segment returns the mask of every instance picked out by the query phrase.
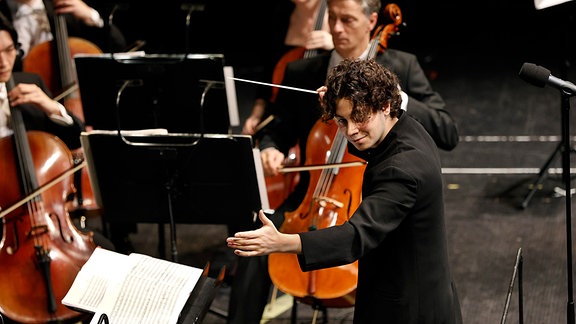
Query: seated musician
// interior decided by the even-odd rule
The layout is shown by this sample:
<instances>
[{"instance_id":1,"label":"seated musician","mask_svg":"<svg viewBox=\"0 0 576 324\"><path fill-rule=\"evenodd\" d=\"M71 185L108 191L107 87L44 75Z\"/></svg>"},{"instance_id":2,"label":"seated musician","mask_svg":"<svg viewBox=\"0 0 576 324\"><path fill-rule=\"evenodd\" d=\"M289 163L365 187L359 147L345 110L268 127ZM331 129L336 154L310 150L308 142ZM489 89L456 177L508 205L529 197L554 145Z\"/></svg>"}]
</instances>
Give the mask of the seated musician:
<instances>
[{"instance_id":1,"label":"seated musician","mask_svg":"<svg viewBox=\"0 0 576 324\"><path fill-rule=\"evenodd\" d=\"M45 82L50 75L46 75L44 71L54 71L58 69L46 69L45 65L56 64L49 60L54 56L46 55L42 45L54 40L54 34L51 29L49 13L53 12L57 15L64 15L68 36L91 42L104 52L116 52L126 50L126 40L123 33L117 26L109 24L107 17L112 6L108 4L96 1L70 0L63 1L59 0L50 1L36 0L7 0L0 2L0 11L11 23L18 35L19 43L19 53L13 65L13 71L22 71L24 60L29 56L30 52L36 50L33 56L35 60L28 64L29 69L41 73ZM129 239L129 234L136 232L136 224L111 225L110 231L116 246L126 253L134 251ZM72 126L64 129L71 132L69 149L73 150L80 147L78 136L79 132L75 126L78 120L74 120ZM93 53L93 46L88 46L88 42L81 41L70 44L71 51L78 53L88 52ZM75 110L76 115L72 117L83 118L80 111ZM68 144L68 136L58 133L62 138ZM49 84L51 92L56 92L55 85ZM41 89L46 90L47 86Z\"/></svg>"},{"instance_id":2,"label":"seated musician","mask_svg":"<svg viewBox=\"0 0 576 324\"><path fill-rule=\"evenodd\" d=\"M41 130L58 136L72 150L80 147L80 134L84 129L83 123L75 116L65 109L63 105L56 101L52 100L40 76L32 73L18 72L13 72L13 67L18 55L21 55L17 33L5 17L1 15L0 24L0 97L3 103L9 103L5 99L9 99L11 106L20 106L23 114L24 122L28 130ZM9 112L8 105L3 104L0 116L0 135L5 136L12 134L9 123ZM15 87L7 93L6 84L12 76Z\"/></svg>"},{"instance_id":3,"label":"seated musician","mask_svg":"<svg viewBox=\"0 0 576 324\"><path fill-rule=\"evenodd\" d=\"M292 0L288 2L278 2L274 11L273 24L269 30L271 34L266 46L270 49L263 67L262 76L266 77L262 81L269 82L268 78L272 76L272 82L278 82L282 80L275 80L274 74L280 75L286 62L303 57L296 55L300 49L304 49L310 53L320 53L333 49L334 47L329 29L325 6L322 5L323 0ZM257 129L270 112L266 110L270 105L269 101L273 93L272 88L264 87L259 87L249 117L245 120L242 131L243 134L255 135ZM279 19L278 16L282 17L285 12L289 12L285 19ZM282 39L282 43L273 41Z\"/></svg>"},{"instance_id":4,"label":"seated musician","mask_svg":"<svg viewBox=\"0 0 576 324\"><path fill-rule=\"evenodd\" d=\"M84 128L83 122L69 111L61 104L50 97L42 79L37 74L22 72L13 72L13 66L20 52L17 33L5 16L0 13L0 138L12 135L9 103L13 106L19 106L22 113L24 124L27 130L43 131L55 135L65 143L71 151L80 147L80 135ZM114 250L112 243L99 233L95 231L94 240L96 244L110 250ZM14 82L15 87L8 92L6 86L11 77Z\"/></svg>"},{"instance_id":5,"label":"seated musician","mask_svg":"<svg viewBox=\"0 0 576 324\"><path fill-rule=\"evenodd\" d=\"M66 14L66 24L68 35L72 37L78 37L92 42L104 52L116 52L124 50L126 46L126 41L122 32L115 25L109 25L107 20L108 14L104 9L104 4L100 3L97 8L92 7L87 3L81 0L56 0L46 2L53 5L55 14ZM19 36L23 60L34 47L43 43L54 39L45 5L45 0L7 0L0 2L0 11L11 21Z\"/></svg>"}]
</instances>

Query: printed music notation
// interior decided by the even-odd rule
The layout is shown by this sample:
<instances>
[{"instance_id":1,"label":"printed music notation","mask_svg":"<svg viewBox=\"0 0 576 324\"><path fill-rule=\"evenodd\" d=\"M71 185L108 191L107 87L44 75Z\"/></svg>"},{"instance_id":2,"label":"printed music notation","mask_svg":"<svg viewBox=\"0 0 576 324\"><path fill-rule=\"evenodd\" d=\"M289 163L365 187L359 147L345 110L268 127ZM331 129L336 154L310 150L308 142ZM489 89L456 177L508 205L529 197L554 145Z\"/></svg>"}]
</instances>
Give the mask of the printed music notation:
<instances>
[{"instance_id":1,"label":"printed music notation","mask_svg":"<svg viewBox=\"0 0 576 324\"><path fill-rule=\"evenodd\" d=\"M126 255L100 248L96 248L94 252L79 272L71 288L61 302L74 309L95 313L92 322L96 324L102 314L106 314L111 323L171 323L176 324L179 316L191 293L203 273L203 269L188 266L136 253Z\"/></svg>"}]
</instances>

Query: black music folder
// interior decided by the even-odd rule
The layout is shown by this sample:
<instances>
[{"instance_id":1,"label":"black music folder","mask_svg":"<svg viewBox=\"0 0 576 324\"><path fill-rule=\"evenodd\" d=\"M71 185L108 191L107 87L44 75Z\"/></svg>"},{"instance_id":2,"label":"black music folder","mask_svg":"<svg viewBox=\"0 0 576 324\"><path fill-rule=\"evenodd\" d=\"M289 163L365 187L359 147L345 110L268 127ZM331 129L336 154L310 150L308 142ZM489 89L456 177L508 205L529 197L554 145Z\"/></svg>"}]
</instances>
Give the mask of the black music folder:
<instances>
[{"instance_id":1,"label":"black music folder","mask_svg":"<svg viewBox=\"0 0 576 324\"><path fill-rule=\"evenodd\" d=\"M96 131L81 134L81 140L85 153L90 179L97 203L103 207L105 222L172 223L209 224L225 224L242 229L253 229L259 209L268 209L268 201L262 168L258 150L253 148L252 137L245 135L208 134L174 134L170 133L152 134L148 132L130 132Z\"/></svg>"}]
</instances>

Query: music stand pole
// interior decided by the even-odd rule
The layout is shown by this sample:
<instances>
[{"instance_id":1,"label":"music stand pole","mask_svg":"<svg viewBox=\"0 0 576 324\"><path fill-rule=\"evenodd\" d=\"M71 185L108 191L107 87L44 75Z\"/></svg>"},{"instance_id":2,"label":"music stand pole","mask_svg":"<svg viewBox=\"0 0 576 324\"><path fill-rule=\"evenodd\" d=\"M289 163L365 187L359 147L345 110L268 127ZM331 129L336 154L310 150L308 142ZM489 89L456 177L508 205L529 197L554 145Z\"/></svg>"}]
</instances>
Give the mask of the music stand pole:
<instances>
[{"instance_id":1,"label":"music stand pole","mask_svg":"<svg viewBox=\"0 0 576 324\"><path fill-rule=\"evenodd\" d=\"M168 210L170 225L169 223L170 229L170 245L171 251L172 261L178 263L178 254L176 244L176 229L172 205L172 192L173 184L167 184L168 196ZM161 230L164 231L163 227Z\"/></svg>"},{"instance_id":2,"label":"music stand pole","mask_svg":"<svg viewBox=\"0 0 576 324\"><path fill-rule=\"evenodd\" d=\"M561 107L562 111L561 115L562 129L562 134L561 139L563 144L562 157L562 162L563 178L565 189L566 233L567 268L567 289L568 293L567 310L567 323L573 324L575 320L575 316L573 294L572 249L572 236L571 232L572 228L571 223L571 192L570 155L571 151L570 144L569 119L570 101L570 94L563 90L561 93Z\"/></svg>"}]
</instances>

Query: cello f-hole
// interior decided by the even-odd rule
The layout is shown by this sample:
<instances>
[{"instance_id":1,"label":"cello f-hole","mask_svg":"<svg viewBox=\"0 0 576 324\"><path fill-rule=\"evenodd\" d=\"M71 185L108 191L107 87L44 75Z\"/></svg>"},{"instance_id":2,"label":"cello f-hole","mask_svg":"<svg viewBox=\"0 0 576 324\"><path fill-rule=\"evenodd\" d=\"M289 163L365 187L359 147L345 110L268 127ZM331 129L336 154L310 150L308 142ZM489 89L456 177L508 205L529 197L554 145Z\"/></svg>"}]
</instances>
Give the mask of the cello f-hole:
<instances>
[{"instance_id":1,"label":"cello f-hole","mask_svg":"<svg viewBox=\"0 0 576 324\"><path fill-rule=\"evenodd\" d=\"M59 233L62 240L67 243L72 243L73 241L73 237L69 236L70 237L66 237L64 234L63 228L60 220L57 215L56 215L52 213L50 215L51 218L55 219L55 222L58 226Z\"/></svg>"}]
</instances>

